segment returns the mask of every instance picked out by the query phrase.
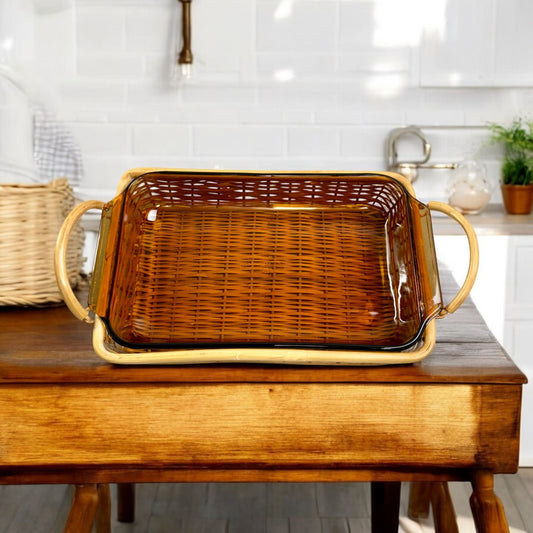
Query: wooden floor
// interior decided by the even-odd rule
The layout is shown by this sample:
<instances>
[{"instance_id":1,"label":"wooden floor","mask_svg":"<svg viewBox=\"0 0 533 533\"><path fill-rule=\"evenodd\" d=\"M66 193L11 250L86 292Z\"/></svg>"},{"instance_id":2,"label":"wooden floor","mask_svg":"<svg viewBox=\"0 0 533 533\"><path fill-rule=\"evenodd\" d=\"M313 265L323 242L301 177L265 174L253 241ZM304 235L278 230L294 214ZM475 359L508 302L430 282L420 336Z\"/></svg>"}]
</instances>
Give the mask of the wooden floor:
<instances>
[{"instance_id":1,"label":"wooden floor","mask_svg":"<svg viewBox=\"0 0 533 533\"><path fill-rule=\"evenodd\" d=\"M285 483L213 484L199 483L195 484L151 484L137 485L137 510L135 524L123 524L116 521L116 512L113 508L113 532L162 533L363 533L370 532L370 510L369 483L321 483L299 484ZM47 533L62 532L72 496L72 488L64 485L51 486L0 486L0 533ZM533 533L533 469L521 469L517 475L497 476L496 490L504 504L512 533ZM467 484L453 482L450 486L455 503L460 533L474 532L468 501L471 487ZM399 531L403 533L427 533L432 531L430 520L416 524L405 517L408 489L406 484L402 489L402 517ZM115 486L112 491L114 503Z\"/></svg>"}]
</instances>

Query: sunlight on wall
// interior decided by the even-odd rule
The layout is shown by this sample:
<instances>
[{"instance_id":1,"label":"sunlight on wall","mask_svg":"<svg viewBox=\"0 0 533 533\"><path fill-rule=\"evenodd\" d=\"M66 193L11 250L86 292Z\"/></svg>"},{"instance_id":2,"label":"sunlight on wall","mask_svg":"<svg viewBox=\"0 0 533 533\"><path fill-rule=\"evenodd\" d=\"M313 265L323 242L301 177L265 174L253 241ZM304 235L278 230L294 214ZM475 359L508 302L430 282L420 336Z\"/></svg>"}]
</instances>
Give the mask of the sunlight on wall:
<instances>
[{"instance_id":1,"label":"sunlight on wall","mask_svg":"<svg viewBox=\"0 0 533 533\"><path fill-rule=\"evenodd\" d=\"M374 18L375 22L374 37L374 45L378 47L388 47L419 46L423 32L431 33L443 41L445 35L446 9L447 0L433 0L429 2L425 0L405 0L401 2L394 0L374 0Z\"/></svg>"},{"instance_id":2,"label":"sunlight on wall","mask_svg":"<svg viewBox=\"0 0 533 533\"><path fill-rule=\"evenodd\" d=\"M280 69L275 71L274 74L274 78L276 81L283 82L287 82L293 80L295 76L294 70L290 68L285 68L287 69Z\"/></svg>"},{"instance_id":3,"label":"sunlight on wall","mask_svg":"<svg viewBox=\"0 0 533 533\"><path fill-rule=\"evenodd\" d=\"M375 97L378 97L386 99L395 97L401 93L407 85L407 80L405 75L399 74L382 74L378 75L372 76L365 82L365 88L367 92Z\"/></svg>"},{"instance_id":4,"label":"sunlight on wall","mask_svg":"<svg viewBox=\"0 0 533 533\"><path fill-rule=\"evenodd\" d=\"M458 72L454 72L450 74L449 78L450 80L450 84L453 86L459 86L463 79L463 74Z\"/></svg>"},{"instance_id":5,"label":"sunlight on wall","mask_svg":"<svg viewBox=\"0 0 533 533\"><path fill-rule=\"evenodd\" d=\"M288 18L292 14L293 0L281 0L276 9L274 13L274 18L277 20Z\"/></svg>"}]
</instances>

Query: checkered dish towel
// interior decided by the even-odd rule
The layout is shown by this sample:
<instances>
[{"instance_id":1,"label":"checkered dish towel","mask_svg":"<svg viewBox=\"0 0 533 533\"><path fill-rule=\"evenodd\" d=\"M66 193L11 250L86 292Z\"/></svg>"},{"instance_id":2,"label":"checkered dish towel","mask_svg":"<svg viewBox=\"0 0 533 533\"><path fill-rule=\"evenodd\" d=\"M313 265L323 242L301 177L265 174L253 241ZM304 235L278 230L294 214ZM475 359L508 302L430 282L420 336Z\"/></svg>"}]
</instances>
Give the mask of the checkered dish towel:
<instances>
[{"instance_id":1,"label":"checkered dish towel","mask_svg":"<svg viewBox=\"0 0 533 533\"><path fill-rule=\"evenodd\" d=\"M39 177L39 181L46 182L59 177L64 177L68 178L71 186L75 187L80 185L83 172L82 156L80 148L72 133L62 124L50 110L40 106L35 106L33 110L34 124L33 154Z\"/></svg>"}]
</instances>

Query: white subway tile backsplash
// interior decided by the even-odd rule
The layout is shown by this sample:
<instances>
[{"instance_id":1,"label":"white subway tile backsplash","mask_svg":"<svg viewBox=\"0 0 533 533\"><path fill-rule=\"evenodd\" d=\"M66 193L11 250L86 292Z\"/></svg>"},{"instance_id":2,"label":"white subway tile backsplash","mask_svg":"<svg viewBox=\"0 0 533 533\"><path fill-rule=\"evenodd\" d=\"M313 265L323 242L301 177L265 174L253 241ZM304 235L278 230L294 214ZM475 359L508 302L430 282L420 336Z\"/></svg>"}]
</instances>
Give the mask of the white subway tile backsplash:
<instances>
[{"instance_id":1,"label":"white subway tile backsplash","mask_svg":"<svg viewBox=\"0 0 533 533\"><path fill-rule=\"evenodd\" d=\"M305 109L282 109L282 122L289 124L310 124L315 122L315 113L313 110Z\"/></svg>"},{"instance_id":2,"label":"white subway tile backsplash","mask_svg":"<svg viewBox=\"0 0 533 533\"><path fill-rule=\"evenodd\" d=\"M96 51L103 51L116 52L125 48L126 37L125 30L125 10L94 8L78 8L76 20L76 44L78 52L89 51L93 53Z\"/></svg>"},{"instance_id":3,"label":"white subway tile backsplash","mask_svg":"<svg viewBox=\"0 0 533 533\"><path fill-rule=\"evenodd\" d=\"M370 157L383 161L382 167L384 163L384 147L386 138L390 129L386 127L355 126L357 127L349 127L341 128L340 133L341 133L340 146L341 155L353 158L356 157Z\"/></svg>"},{"instance_id":4,"label":"white subway tile backsplash","mask_svg":"<svg viewBox=\"0 0 533 533\"><path fill-rule=\"evenodd\" d=\"M81 76L98 78L117 79L131 79L140 78L145 75L145 65L142 57L138 55L111 54L85 55L79 54L77 62L77 73Z\"/></svg>"},{"instance_id":5,"label":"white subway tile backsplash","mask_svg":"<svg viewBox=\"0 0 533 533\"><path fill-rule=\"evenodd\" d=\"M105 110L98 110L82 107L78 105L71 105L70 103L63 106L58 112L57 118L73 125L74 126L79 123L104 123L109 121L109 113Z\"/></svg>"},{"instance_id":6,"label":"white subway tile backsplash","mask_svg":"<svg viewBox=\"0 0 533 533\"><path fill-rule=\"evenodd\" d=\"M425 105L422 109L406 110L406 121L409 123L436 126L452 126L461 127L465 125L465 114L463 109L436 109Z\"/></svg>"},{"instance_id":7,"label":"white subway tile backsplash","mask_svg":"<svg viewBox=\"0 0 533 533\"><path fill-rule=\"evenodd\" d=\"M142 112L151 111L155 118L158 111L170 112L179 106L182 99L182 90L176 87L172 87L168 79L162 80L157 83L147 77L146 79L137 81L128 80L124 84L126 92L126 101L129 108L144 110Z\"/></svg>"},{"instance_id":8,"label":"white subway tile backsplash","mask_svg":"<svg viewBox=\"0 0 533 533\"><path fill-rule=\"evenodd\" d=\"M335 76L337 72L337 55L333 53L328 54L319 52L315 54L287 52L277 52L273 53L257 53L257 72L260 79L271 81L312 80L322 82L330 77Z\"/></svg>"},{"instance_id":9,"label":"white subway tile backsplash","mask_svg":"<svg viewBox=\"0 0 533 533\"><path fill-rule=\"evenodd\" d=\"M424 130L428 139L432 146L432 159L436 160L455 161L476 158L488 147L490 134L487 129L482 128L455 129L451 130L439 128L427 128Z\"/></svg>"},{"instance_id":10,"label":"white subway tile backsplash","mask_svg":"<svg viewBox=\"0 0 533 533\"><path fill-rule=\"evenodd\" d=\"M283 127L265 126L196 126L193 131L194 145L194 154L201 156L216 156L233 158L237 157L270 156L283 156L286 151L286 135Z\"/></svg>"},{"instance_id":11,"label":"white subway tile backsplash","mask_svg":"<svg viewBox=\"0 0 533 533\"><path fill-rule=\"evenodd\" d=\"M84 151L84 175L81 184L82 189L93 189L107 191L111 194L108 199L112 198L122 175L128 170L137 166L129 155L119 154L111 156L101 156Z\"/></svg>"},{"instance_id":12,"label":"white subway tile backsplash","mask_svg":"<svg viewBox=\"0 0 533 533\"><path fill-rule=\"evenodd\" d=\"M501 123L505 123L509 122L511 116L522 114L521 112L510 114L508 107L502 106L498 106L494 107L481 107L477 109L466 108L464 115L464 126L483 126L492 122ZM526 108L521 106L520 108L527 114Z\"/></svg>"},{"instance_id":13,"label":"white subway tile backsplash","mask_svg":"<svg viewBox=\"0 0 533 533\"><path fill-rule=\"evenodd\" d=\"M159 121L163 123L200 124L256 125L285 123L289 124L298 123L304 121L310 122L312 119L309 114L297 113L289 113L286 117L283 108L272 106L264 106L260 107L253 105L242 106L234 105L215 105L211 104L207 105L195 104L197 105L183 106L168 112L162 111L159 115Z\"/></svg>"},{"instance_id":14,"label":"white subway tile backsplash","mask_svg":"<svg viewBox=\"0 0 533 533\"><path fill-rule=\"evenodd\" d=\"M337 21L336 11L330 3L313 1L279 2L256 0L256 20L257 52L281 52L285 51L315 53L333 52L335 48Z\"/></svg>"},{"instance_id":15,"label":"white subway tile backsplash","mask_svg":"<svg viewBox=\"0 0 533 533\"><path fill-rule=\"evenodd\" d=\"M311 154L304 157L295 157L280 159L273 159L259 167L265 169L295 171L307 171L311 172L316 171L358 171L381 170L382 165L381 161L373 158L354 158L322 157L313 157Z\"/></svg>"},{"instance_id":16,"label":"white subway tile backsplash","mask_svg":"<svg viewBox=\"0 0 533 533\"><path fill-rule=\"evenodd\" d=\"M76 5L83 6L88 6L99 7L106 6L108 9L110 6L128 8L134 6L147 6L154 5L159 7L166 4L167 7L174 4L174 0L75 0Z\"/></svg>"},{"instance_id":17,"label":"white subway tile backsplash","mask_svg":"<svg viewBox=\"0 0 533 533\"><path fill-rule=\"evenodd\" d=\"M140 124L153 124L154 122L158 122L157 112L148 107L136 105L130 105L125 107L113 109L106 114L106 121L110 123L122 123L131 125Z\"/></svg>"},{"instance_id":18,"label":"white subway tile backsplash","mask_svg":"<svg viewBox=\"0 0 533 533\"><path fill-rule=\"evenodd\" d=\"M95 109L97 113L110 107L124 105L126 98L126 85L117 81L112 81L107 79L103 80L73 78L65 81L60 81L57 85L57 91L61 100L60 104L66 106L75 106Z\"/></svg>"},{"instance_id":19,"label":"white subway tile backsplash","mask_svg":"<svg viewBox=\"0 0 533 533\"><path fill-rule=\"evenodd\" d=\"M363 112L363 123L369 125L378 125L387 126L391 129L406 124L406 116L404 111L400 109L395 110L379 109L371 109Z\"/></svg>"},{"instance_id":20,"label":"white subway tile backsplash","mask_svg":"<svg viewBox=\"0 0 533 533\"><path fill-rule=\"evenodd\" d=\"M502 97L502 91L498 89L490 88L473 89L463 88L456 88L451 90L445 89L425 88L421 93L423 98L424 104L436 109L444 107L451 109L455 109L483 107L489 109L494 106L497 106Z\"/></svg>"},{"instance_id":21,"label":"white subway tile backsplash","mask_svg":"<svg viewBox=\"0 0 533 533\"><path fill-rule=\"evenodd\" d=\"M261 105L280 105L300 109L304 108L319 109L325 105L330 106L335 105L339 100L339 85L335 82L327 82L313 84L307 84L299 82L275 83L260 85L258 89L258 100Z\"/></svg>"},{"instance_id":22,"label":"white subway tile backsplash","mask_svg":"<svg viewBox=\"0 0 533 533\"><path fill-rule=\"evenodd\" d=\"M371 0L362 0L364 1L339 2L339 23L338 38L341 53L365 53L374 49L375 45L374 41L375 23L375 3Z\"/></svg>"},{"instance_id":23,"label":"white subway tile backsplash","mask_svg":"<svg viewBox=\"0 0 533 533\"><path fill-rule=\"evenodd\" d=\"M362 123L363 113L362 109L358 106L331 106L333 107L322 106L321 108L316 110L316 122L319 124L340 124L353 125Z\"/></svg>"},{"instance_id":24,"label":"white subway tile backsplash","mask_svg":"<svg viewBox=\"0 0 533 533\"><path fill-rule=\"evenodd\" d=\"M288 155L299 157L306 156L311 158L322 157L334 157L339 155L339 132L337 128L331 127L303 126L301 127L292 127L288 129Z\"/></svg>"},{"instance_id":25,"label":"white subway tile backsplash","mask_svg":"<svg viewBox=\"0 0 533 533\"><path fill-rule=\"evenodd\" d=\"M255 58L254 27L254 2L247 0L225 0L221 2L199 1L195 0L191 5L194 63L208 75L214 73L234 73L239 81L239 76L244 74L246 78ZM178 46L181 44L178 35ZM179 26L174 30L178 32Z\"/></svg>"},{"instance_id":26,"label":"white subway tile backsplash","mask_svg":"<svg viewBox=\"0 0 533 533\"><path fill-rule=\"evenodd\" d=\"M194 0L192 6L193 77L189 81L170 77L180 45L181 4L175 0L73 0L74 8L53 19L37 15L33 72L56 94L57 114L67 122L82 145L86 173L82 187L109 189L127 169L138 166L245 169L380 170L384 168L384 141L390 129L412 123L424 126L434 150L432 160L453 161L473 153L488 163L492 178L497 181L502 152L499 147L483 145L488 121L509 122L517 115L533 116L532 55L526 56L531 38L526 18L517 14L521 4L526 16L533 9L522 0L487 0L502 23L491 26L489 9L478 18L494 39L490 39L478 27L472 34L477 40L472 50L459 45L470 42L473 37L458 29L470 28L484 3L477 0L438 1L438 6L448 5L445 24L441 29L436 18L414 17L404 4L379 0ZM431 174L418 185L425 195L440 191L443 177ZM454 71L454 64L462 68L474 60L476 54L484 56L471 72ZM452 18L462 13L466 18L459 23ZM527 52L510 56L518 46ZM507 78L517 86L504 86Z\"/></svg>"},{"instance_id":27,"label":"white subway tile backsplash","mask_svg":"<svg viewBox=\"0 0 533 533\"><path fill-rule=\"evenodd\" d=\"M130 127L126 125L99 123L87 124L79 123L71 126L71 128L80 145L82 152L97 155L104 155L127 154L131 153L131 134Z\"/></svg>"},{"instance_id":28,"label":"white subway tile backsplash","mask_svg":"<svg viewBox=\"0 0 533 533\"><path fill-rule=\"evenodd\" d=\"M52 13L49 13L45 16L40 16L34 17L34 42L39 44L35 48L35 55L34 59L39 65L40 72L53 72L55 77L69 77L75 75L76 53L76 23L75 10L71 8ZM54 36L54 39L49 38L50 34Z\"/></svg>"},{"instance_id":29,"label":"white subway tile backsplash","mask_svg":"<svg viewBox=\"0 0 533 533\"><path fill-rule=\"evenodd\" d=\"M366 53L362 52L340 53L338 56L338 65L337 69L339 73L346 75L363 72L382 73L408 72L411 66L410 54L408 49L403 48L397 50L393 49L381 50L375 50Z\"/></svg>"},{"instance_id":30,"label":"white subway tile backsplash","mask_svg":"<svg viewBox=\"0 0 533 533\"><path fill-rule=\"evenodd\" d=\"M173 109L163 109L158 112L157 117L158 121L162 123L193 124L235 124L242 123L242 118L246 113L249 108L252 112L257 108L249 106L245 108L229 105L225 106L209 104L204 105L196 104L197 105L179 106Z\"/></svg>"},{"instance_id":31,"label":"white subway tile backsplash","mask_svg":"<svg viewBox=\"0 0 533 533\"><path fill-rule=\"evenodd\" d=\"M189 156L191 149L191 132L188 126L169 124L143 124L133 126L133 154L138 155L161 156L169 155L174 156Z\"/></svg>"},{"instance_id":32,"label":"white subway tile backsplash","mask_svg":"<svg viewBox=\"0 0 533 533\"><path fill-rule=\"evenodd\" d=\"M176 64L176 59L173 55L172 58L168 52L164 53L162 51L158 52L154 52L143 54L133 54L138 57L143 59L145 74L147 80L163 80L168 83L170 79L171 70Z\"/></svg>"},{"instance_id":33,"label":"white subway tile backsplash","mask_svg":"<svg viewBox=\"0 0 533 533\"><path fill-rule=\"evenodd\" d=\"M244 106L257 103L257 89L253 86L224 85L220 86L216 84L201 85L194 82L190 83L184 83L178 86L176 90L181 96L185 104L195 105L200 104L239 105Z\"/></svg>"},{"instance_id":34,"label":"white subway tile backsplash","mask_svg":"<svg viewBox=\"0 0 533 533\"><path fill-rule=\"evenodd\" d=\"M355 82L345 83L341 84L339 91L339 106L343 107L347 106L356 108L366 113L371 111L380 112L388 112L395 113L399 111L406 111L410 109L418 109L422 104L421 96L419 92L409 87L405 86L405 80L399 80L392 74L392 79L387 77L381 78L375 74L367 75L363 74L359 76L359 83Z\"/></svg>"},{"instance_id":35,"label":"white subway tile backsplash","mask_svg":"<svg viewBox=\"0 0 533 533\"><path fill-rule=\"evenodd\" d=\"M125 24L126 48L128 52L135 52L143 54L149 53L160 52L169 48L170 36L175 29L172 25L172 19L169 15L169 9L164 5L152 5L145 7L131 7L125 11Z\"/></svg>"}]
</instances>

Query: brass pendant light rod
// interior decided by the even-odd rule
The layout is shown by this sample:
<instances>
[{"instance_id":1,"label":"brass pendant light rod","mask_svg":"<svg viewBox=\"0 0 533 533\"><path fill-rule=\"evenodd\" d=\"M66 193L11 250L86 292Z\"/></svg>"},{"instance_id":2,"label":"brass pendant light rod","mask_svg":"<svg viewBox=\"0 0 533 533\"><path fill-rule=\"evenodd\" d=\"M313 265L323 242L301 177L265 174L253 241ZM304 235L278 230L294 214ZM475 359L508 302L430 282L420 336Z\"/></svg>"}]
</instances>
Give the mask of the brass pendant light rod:
<instances>
[{"instance_id":1,"label":"brass pendant light rod","mask_svg":"<svg viewBox=\"0 0 533 533\"><path fill-rule=\"evenodd\" d=\"M193 55L191 49L191 0L178 0L182 5L182 19L181 23L182 29L182 39L183 45L178 57L178 64L182 65L182 68L189 68L193 61Z\"/></svg>"}]
</instances>

